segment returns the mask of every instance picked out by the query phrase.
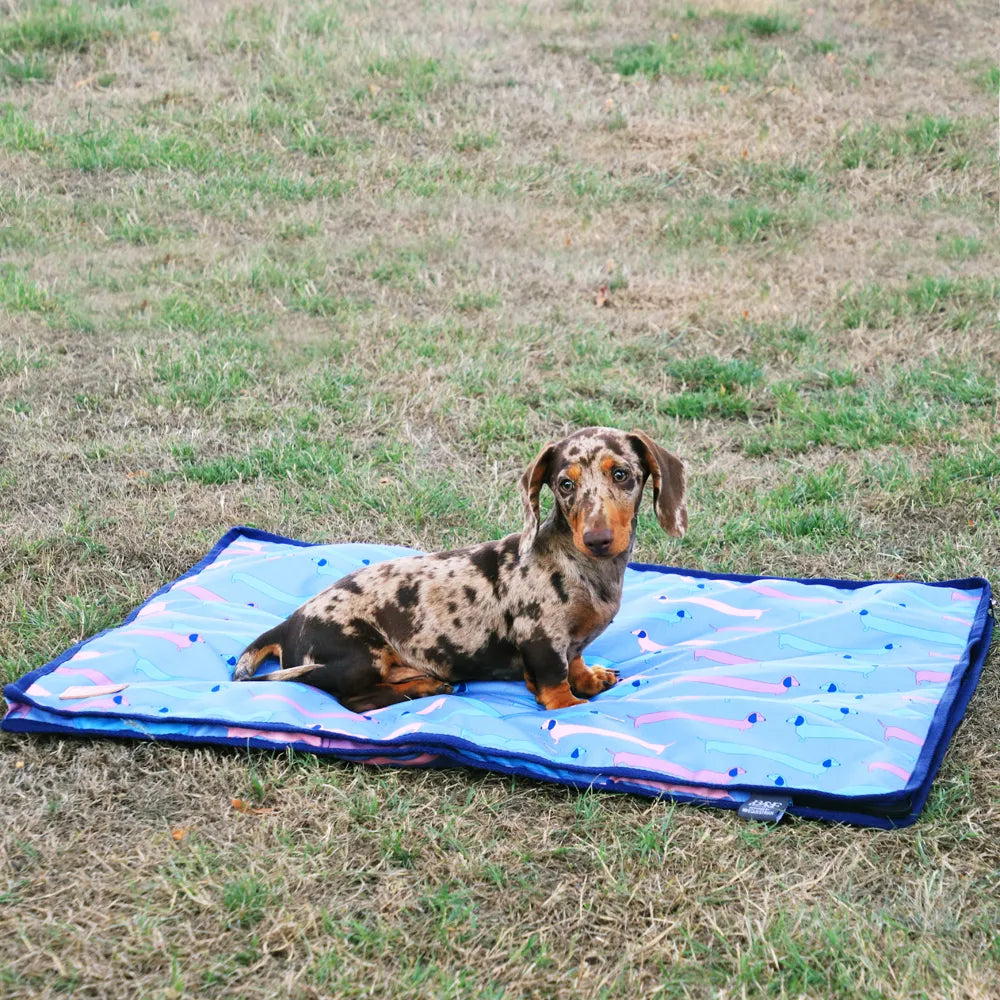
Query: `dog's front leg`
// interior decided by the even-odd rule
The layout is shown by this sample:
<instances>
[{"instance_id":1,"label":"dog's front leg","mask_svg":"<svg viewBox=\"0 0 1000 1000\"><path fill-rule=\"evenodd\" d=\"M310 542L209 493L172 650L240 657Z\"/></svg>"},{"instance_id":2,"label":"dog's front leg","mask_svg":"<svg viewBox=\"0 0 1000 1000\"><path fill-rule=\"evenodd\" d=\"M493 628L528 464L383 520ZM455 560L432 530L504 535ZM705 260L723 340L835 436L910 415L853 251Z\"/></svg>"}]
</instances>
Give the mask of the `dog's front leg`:
<instances>
[{"instance_id":1,"label":"dog's front leg","mask_svg":"<svg viewBox=\"0 0 1000 1000\"><path fill-rule=\"evenodd\" d=\"M525 666L525 674L527 686L534 694L538 703L547 709L554 710L584 704L585 700L576 697L571 690L569 680L569 669L565 653L558 651L547 638L534 638L524 643L521 648Z\"/></svg>"}]
</instances>

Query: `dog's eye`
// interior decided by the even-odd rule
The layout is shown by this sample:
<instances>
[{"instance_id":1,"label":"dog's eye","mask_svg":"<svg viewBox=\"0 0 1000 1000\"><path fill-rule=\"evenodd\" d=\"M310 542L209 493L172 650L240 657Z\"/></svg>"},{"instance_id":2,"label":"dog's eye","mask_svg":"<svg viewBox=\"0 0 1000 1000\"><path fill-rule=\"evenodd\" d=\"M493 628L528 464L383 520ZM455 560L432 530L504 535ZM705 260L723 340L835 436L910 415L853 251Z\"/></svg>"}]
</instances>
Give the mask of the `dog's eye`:
<instances>
[{"instance_id":1,"label":"dog's eye","mask_svg":"<svg viewBox=\"0 0 1000 1000\"><path fill-rule=\"evenodd\" d=\"M571 479L565 478L559 481L559 488L563 494L571 494L575 489L575 482Z\"/></svg>"},{"instance_id":2,"label":"dog's eye","mask_svg":"<svg viewBox=\"0 0 1000 1000\"><path fill-rule=\"evenodd\" d=\"M615 468L612 474L613 480L618 483L624 483L629 477L628 472L622 468Z\"/></svg>"}]
</instances>

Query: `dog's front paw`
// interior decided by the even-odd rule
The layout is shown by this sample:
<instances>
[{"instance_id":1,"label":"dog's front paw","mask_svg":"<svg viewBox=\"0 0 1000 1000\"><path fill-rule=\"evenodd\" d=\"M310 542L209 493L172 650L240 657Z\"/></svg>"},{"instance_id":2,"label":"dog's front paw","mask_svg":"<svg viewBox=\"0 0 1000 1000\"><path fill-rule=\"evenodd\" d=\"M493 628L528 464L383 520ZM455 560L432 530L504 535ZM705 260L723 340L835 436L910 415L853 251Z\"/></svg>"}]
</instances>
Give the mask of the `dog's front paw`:
<instances>
[{"instance_id":1,"label":"dog's front paw","mask_svg":"<svg viewBox=\"0 0 1000 1000\"><path fill-rule=\"evenodd\" d=\"M619 682L620 678L618 672L610 668L598 667L591 667L591 672L598 683L602 685L601 690L607 690L613 687Z\"/></svg>"},{"instance_id":2,"label":"dog's front paw","mask_svg":"<svg viewBox=\"0 0 1000 1000\"><path fill-rule=\"evenodd\" d=\"M609 689L618 683L619 677L617 671L599 666L588 667L580 656L569 664L569 682L575 694L591 697Z\"/></svg>"}]
</instances>

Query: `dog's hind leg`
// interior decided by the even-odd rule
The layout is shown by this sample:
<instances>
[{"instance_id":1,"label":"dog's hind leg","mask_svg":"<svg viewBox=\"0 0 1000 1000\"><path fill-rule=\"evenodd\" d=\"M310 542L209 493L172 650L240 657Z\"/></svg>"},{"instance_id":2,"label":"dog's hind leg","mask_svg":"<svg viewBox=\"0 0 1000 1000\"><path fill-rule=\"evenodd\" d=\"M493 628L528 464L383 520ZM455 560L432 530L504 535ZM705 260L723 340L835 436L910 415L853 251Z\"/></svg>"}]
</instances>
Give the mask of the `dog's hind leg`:
<instances>
[{"instance_id":1,"label":"dog's hind leg","mask_svg":"<svg viewBox=\"0 0 1000 1000\"><path fill-rule=\"evenodd\" d=\"M352 696L343 697L339 699L344 707L355 712L365 712L421 697L443 694L450 694L454 690L451 684L425 675L405 681L394 683L380 683L366 691Z\"/></svg>"},{"instance_id":2,"label":"dog's hind leg","mask_svg":"<svg viewBox=\"0 0 1000 1000\"><path fill-rule=\"evenodd\" d=\"M244 681L252 679L259 665L269 656L274 655L281 661L283 656L282 649L286 623L283 622L263 634L246 648L240 657L234 669L233 681Z\"/></svg>"},{"instance_id":3,"label":"dog's hind leg","mask_svg":"<svg viewBox=\"0 0 1000 1000\"><path fill-rule=\"evenodd\" d=\"M415 698L450 693L453 689L449 683L423 673L403 661L395 651L385 647L376 650L356 639L338 642L337 647L313 649L311 642L303 654L299 649L300 642L295 642L290 649L279 626L259 637L240 657L234 673L234 680L259 681L301 681L334 696L349 710L363 712ZM280 669L254 676L262 660L275 653L283 663ZM311 662L285 666L301 655Z\"/></svg>"}]
</instances>

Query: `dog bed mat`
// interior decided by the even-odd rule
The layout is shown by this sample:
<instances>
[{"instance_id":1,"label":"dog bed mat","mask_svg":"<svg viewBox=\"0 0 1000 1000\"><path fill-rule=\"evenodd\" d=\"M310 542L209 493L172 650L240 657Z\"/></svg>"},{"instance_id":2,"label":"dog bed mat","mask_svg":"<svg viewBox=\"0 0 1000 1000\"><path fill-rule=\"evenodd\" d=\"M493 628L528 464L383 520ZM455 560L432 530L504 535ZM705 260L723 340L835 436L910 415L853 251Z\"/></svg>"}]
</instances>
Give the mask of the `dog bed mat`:
<instances>
[{"instance_id":1,"label":"dog bed mat","mask_svg":"<svg viewBox=\"0 0 1000 1000\"><path fill-rule=\"evenodd\" d=\"M988 650L993 624L989 583L979 578L936 583L800 580L739 576L634 564L627 568L622 605L611 627L584 651L586 662L617 668L622 682L584 705L551 712L539 707L522 682L476 682L459 685L454 694L418 699L360 715L344 710L333 697L301 683L232 683L232 669L243 647L321 589L359 566L414 552L409 549L370 544L311 545L248 528L233 528L194 568L153 595L120 625L82 642L6 688L5 730L223 744L308 751L369 763L418 766L459 764L568 784L735 808L763 797L786 799L791 814L884 827L906 826L918 817L951 736L965 711Z\"/></svg>"}]
</instances>

